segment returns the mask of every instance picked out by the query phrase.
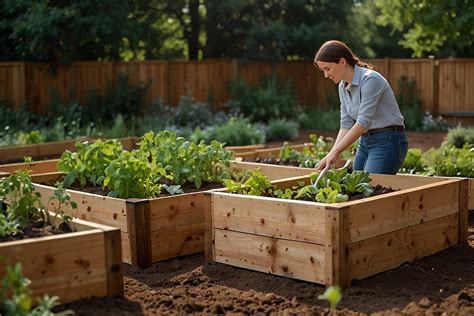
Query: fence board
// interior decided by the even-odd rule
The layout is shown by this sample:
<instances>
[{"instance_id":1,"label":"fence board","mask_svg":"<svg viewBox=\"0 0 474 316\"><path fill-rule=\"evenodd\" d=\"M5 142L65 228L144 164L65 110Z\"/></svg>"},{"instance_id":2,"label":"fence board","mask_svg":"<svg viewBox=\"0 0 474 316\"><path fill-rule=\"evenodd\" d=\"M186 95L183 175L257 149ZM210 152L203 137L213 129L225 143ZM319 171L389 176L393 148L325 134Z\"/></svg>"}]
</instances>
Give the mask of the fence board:
<instances>
[{"instance_id":1,"label":"fence board","mask_svg":"<svg viewBox=\"0 0 474 316\"><path fill-rule=\"evenodd\" d=\"M229 80L239 75L250 85L258 85L263 77L274 73L283 80L291 79L300 103L312 106L326 106L337 101L337 89L333 82L324 78L323 74L313 66L312 61L283 61L279 62L259 61L242 61L226 59L197 61L149 61L127 62L76 62L68 65L52 66L47 64L18 62L0 63L0 96L13 99L17 106L26 100L33 111L45 112L52 99L51 91L56 90L64 100L71 95L83 100L92 88L104 93L109 84L114 84L118 74L123 73L128 75L131 83L151 82L146 96L148 104L160 97L167 104L175 106L181 97L189 92L199 101L211 101L217 110L230 98L227 88ZM474 90L470 88L474 80L474 59L435 60L431 59L368 59L388 80L397 95L398 81L402 75L415 80L423 109L436 113L438 109L442 113L472 115L474 106ZM439 71L435 71L435 63L439 64Z\"/></svg>"}]
</instances>

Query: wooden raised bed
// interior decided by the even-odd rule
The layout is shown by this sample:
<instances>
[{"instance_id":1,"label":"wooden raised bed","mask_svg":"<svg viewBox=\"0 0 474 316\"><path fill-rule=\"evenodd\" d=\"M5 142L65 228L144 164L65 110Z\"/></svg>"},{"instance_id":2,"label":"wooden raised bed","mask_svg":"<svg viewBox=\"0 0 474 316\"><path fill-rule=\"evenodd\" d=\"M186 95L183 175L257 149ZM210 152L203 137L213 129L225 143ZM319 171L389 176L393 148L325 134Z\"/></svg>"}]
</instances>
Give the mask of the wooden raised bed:
<instances>
[{"instance_id":1,"label":"wooden raised bed","mask_svg":"<svg viewBox=\"0 0 474 316\"><path fill-rule=\"evenodd\" d=\"M245 151L244 150L238 151L236 153L236 157L239 157L243 159L255 159L258 157L278 157L282 148L283 147L275 147L271 148L257 148L253 150L249 150ZM292 145L291 147L296 150L298 151L302 151L303 150L305 146L310 148L314 146L311 142L306 144L302 144Z\"/></svg>"},{"instance_id":2,"label":"wooden raised bed","mask_svg":"<svg viewBox=\"0 0 474 316\"><path fill-rule=\"evenodd\" d=\"M38 159L46 157L51 158L59 157L65 150L76 151L75 143L78 141L83 141L87 140L93 142L98 138L85 138L87 139L69 140L26 145L6 147L0 147L0 163L4 164L5 163L23 161L25 156L30 156L34 159L38 158ZM129 137L127 138L120 139L125 149L130 150L134 148L139 139L138 137Z\"/></svg>"},{"instance_id":3,"label":"wooden raised bed","mask_svg":"<svg viewBox=\"0 0 474 316\"><path fill-rule=\"evenodd\" d=\"M266 146L263 144L257 144L253 145L237 146L225 146L225 149L228 150L233 151L237 157L239 153L246 152L253 152L260 149L262 149Z\"/></svg>"},{"instance_id":4,"label":"wooden raised bed","mask_svg":"<svg viewBox=\"0 0 474 316\"><path fill-rule=\"evenodd\" d=\"M78 209L74 210L65 208L65 212L79 218L102 224L120 228L121 232L122 250L123 261L132 264L142 267L147 267L154 262L180 256L204 251L204 210L209 204L209 197L202 192L183 194L173 196L150 199L122 199L108 197L71 190L67 190L78 205ZM44 174L32 175L34 183L45 183L49 185L36 184L36 190L40 192L42 196L50 196L55 189L51 186L64 174L57 172ZM282 172L281 166L268 165L261 168L262 172L276 176ZM234 162L231 167L236 170L254 169L254 164L245 164Z\"/></svg>"},{"instance_id":5,"label":"wooden raised bed","mask_svg":"<svg viewBox=\"0 0 474 316\"><path fill-rule=\"evenodd\" d=\"M121 256L120 233L119 229L75 219L71 221L72 233L0 243L0 275L4 275L7 265L13 266L18 262L22 263L24 276L31 280L31 287L34 297L46 294L50 296L58 296L61 303L67 303L83 298L107 296L123 296L123 276L121 262ZM59 217L55 221L60 222Z\"/></svg>"},{"instance_id":6,"label":"wooden raised bed","mask_svg":"<svg viewBox=\"0 0 474 316\"><path fill-rule=\"evenodd\" d=\"M397 267L402 264L435 253L467 239L467 207L468 179L451 179L378 175L372 174L373 183L391 187L401 191L344 203L331 204L239 195L222 192L210 192L211 206L206 213L206 259L249 269L327 285L349 286L352 279L361 279ZM287 188L299 181L309 182L309 176L273 182L280 188Z\"/></svg>"}]
</instances>

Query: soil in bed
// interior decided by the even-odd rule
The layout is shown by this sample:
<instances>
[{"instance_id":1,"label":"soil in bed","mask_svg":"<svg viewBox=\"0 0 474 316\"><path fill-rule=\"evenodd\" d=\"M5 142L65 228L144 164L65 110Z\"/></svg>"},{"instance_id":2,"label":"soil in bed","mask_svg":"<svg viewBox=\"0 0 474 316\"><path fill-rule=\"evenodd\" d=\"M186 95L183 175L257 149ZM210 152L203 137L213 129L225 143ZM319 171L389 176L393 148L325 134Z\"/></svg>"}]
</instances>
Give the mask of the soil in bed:
<instances>
[{"instance_id":1,"label":"soil in bed","mask_svg":"<svg viewBox=\"0 0 474 316\"><path fill-rule=\"evenodd\" d=\"M211 314L266 315L270 314L297 315L303 314L316 315L331 315L327 302L318 300L318 296L324 292L324 286L248 270L217 263L206 263L203 254L199 254L156 263L146 269L124 264L124 280L125 298L97 298L79 301L61 306L58 310L69 308L75 311L76 315L160 315ZM469 234L468 241L414 262L404 264L397 268L353 283L351 287L344 290L342 300L338 306L337 315L474 315L474 210L469 213Z\"/></svg>"},{"instance_id":2,"label":"soil in bed","mask_svg":"<svg viewBox=\"0 0 474 316\"><path fill-rule=\"evenodd\" d=\"M17 234L10 236L4 237L0 237L0 242L20 240L28 238L35 238L54 235L63 234L73 232L68 225L62 222L56 229L52 224L48 222L46 223L42 220L37 220L22 228Z\"/></svg>"}]
</instances>

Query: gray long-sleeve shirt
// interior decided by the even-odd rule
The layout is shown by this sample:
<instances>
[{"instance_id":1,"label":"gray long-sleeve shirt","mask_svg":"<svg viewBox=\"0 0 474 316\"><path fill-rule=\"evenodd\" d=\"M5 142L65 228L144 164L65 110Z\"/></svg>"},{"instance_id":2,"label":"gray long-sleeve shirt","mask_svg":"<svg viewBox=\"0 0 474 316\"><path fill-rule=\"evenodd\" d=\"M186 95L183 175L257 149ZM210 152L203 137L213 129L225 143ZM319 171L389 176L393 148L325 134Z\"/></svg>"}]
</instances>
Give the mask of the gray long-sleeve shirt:
<instances>
[{"instance_id":1,"label":"gray long-sleeve shirt","mask_svg":"<svg viewBox=\"0 0 474 316\"><path fill-rule=\"evenodd\" d=\"M354 68L354 73L351 84L346 87L344 80L339 83L339 95L341 103L340 109L341 115L340 127L350 129L356 122L366 128L366 130L381 128L394 125L404 125L404 118L401 113L392 89L386 79L378 72L365 68L360 67L356 65Z\"/></svg>"}]
</instances>

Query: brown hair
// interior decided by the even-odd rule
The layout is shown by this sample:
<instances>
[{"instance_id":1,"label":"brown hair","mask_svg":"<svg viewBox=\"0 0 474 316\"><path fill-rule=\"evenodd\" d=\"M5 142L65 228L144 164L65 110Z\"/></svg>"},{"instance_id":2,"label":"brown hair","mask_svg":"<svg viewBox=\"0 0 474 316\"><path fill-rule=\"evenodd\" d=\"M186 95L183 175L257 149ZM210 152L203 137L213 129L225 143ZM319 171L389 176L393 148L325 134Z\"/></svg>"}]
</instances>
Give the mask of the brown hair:
<instances>
[{"instance_id":1,"label":"brown hair","mask_svg":"<svg viewBox=\"0 0 474 316\"><path fill-rule=\"evenodd\" d=\"M314 63L315 66L318 67L316 63L318 61L339 63L340 59L343 58L353 67L357 65L364 68L373 69L373 65L360 61L359 59L346 44L340 41L335 40L331 40L324 43L318 50L315 54Z\"/></svg>"}]
</instances>

